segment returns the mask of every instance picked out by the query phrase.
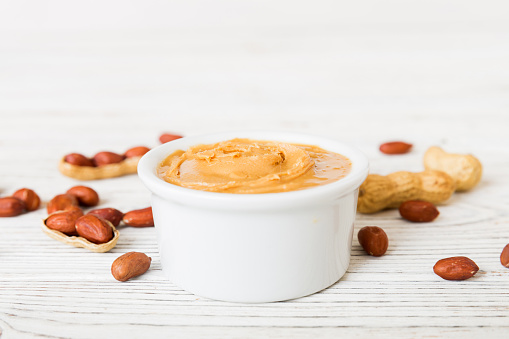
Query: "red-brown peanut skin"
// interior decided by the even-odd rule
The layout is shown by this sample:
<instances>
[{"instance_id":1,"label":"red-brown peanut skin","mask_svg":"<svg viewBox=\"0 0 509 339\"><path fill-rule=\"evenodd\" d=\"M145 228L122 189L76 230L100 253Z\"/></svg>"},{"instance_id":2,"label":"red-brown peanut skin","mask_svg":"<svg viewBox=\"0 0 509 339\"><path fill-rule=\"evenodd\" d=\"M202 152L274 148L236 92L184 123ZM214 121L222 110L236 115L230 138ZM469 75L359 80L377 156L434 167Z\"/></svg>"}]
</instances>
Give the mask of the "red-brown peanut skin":
<instances>
[{"instance_id":1,"label":"red-brown peanut skin","mask_svg":"<svg viewBox=\"0 0 509 339\"><path fill-rule=\"evenodd\" d=\"M400 215L405 219L412 222L430 222L437 218L439 214L438 209L431 203L426 201L410 200L402 203L399 208Z\"/></svg>"},{"instance_id":2,"label":"red-brown peanut skin","mask_svg":"<svg viewBox=\"0 0 509 339\"><path fill-rule=\"evenodd\" d=\"M78 234L76 230L75 224L78 218L83 217L83 211L78 207L72 207L74 208L64 211L58 211L50 215L45 221L46 226L51 229L59 231L69 236L73 236Z\"/></svg>"},{"instance_id":3,"label":"red-brown peanut skin","mask_svg":"<svg viewBox=\"0 0 509 339\"><path fill-rule=\"evenodd\" d=\"M151 262L151 258L145 254L140 252L129 252L117 258L112 264L111 268L111 272L113 276L116 280L124 282L130 279L138 276L144 273L149 269Z\"/></svg>"},{"instance_id":4,"label":"red-brown peanut skin","mask_svg":"<svg viewBox=\"0 0 509 339\"><path fill-rule=\"evenodd\" d=\"M143 146L137 146L139 147L135 147L131 148L125 152L124 156L127 158L138 157L142 156L148 152L149 150L150 152L150 148Z\"/></svg>"},{"instance_id":5,"label":"red-brown peanut skin","mask_svg":"<svg viewBox=\"0 0 509 339\"><path fill-rule=\"evenodd\" d=\"M56 196L48 202L47 206L47 213L49 214L53 213L57 211L61 211L70 209L75 206L78 206L78 201L75 196L67 194L61 194Z\"/></svg>"},{"instance_id":6,"label":"red-brown peanut skin","mask_svg":"<svg viewBox=\"0 0 509 339\"><path fill-rule=\"evenodd\" d=\"M40 205L40 197L32 190L27 188L23 188L18 190L13 194L13 197L18 199L24 202L27 211L33 211L38 209Z\"/></svg>"},{"instance_id":7,"label":"red-brown peanut skin","mask_svg":"<svg viewBox=\"0 0 509 339\"><path fill-rule=\"evenodd\" d=\"M124 215L124 213L116 209L112 208L104 208L100 209L95 209L88 212L87 214L95 215L96 216L101 217L109 221L116 227L119 225Z\"/></svg>"},{"instance_id":8,"label":"red-brown peanut skin","mask_svg":"<svg viewBox=\"0 0 509 339\"><path fill-rule=\"evenodd\" d=\"M476 274L479 269L475 262L468 258L461 256L456 257L452 257L439 260L434 266L433 269L436 274L442 278L446 280L464 280L468 279L472 277Z\"/></svg>"},{"instance_id":9,"label":"red-brown peanut skin","mask_svg":"<svg viewBox=\"0 0 509 339\"><path fill-rule=\"evenodd\" d=\"M385 254L388 248L389 241L387 235L384 230L379 227L375 226L364 226L358 233L358 240L360 244L363 248L369 255L376 256L381 256Z\"/></svg>"},{"instance_id":10,"label":"red-brown peanut skin","mask_svg":"<svg viewBox=\"0 0 509 339\"><path fill-rule=\"evenodd\" d=\"M149 227L154 226L153 214L152 213L152 207L130 211L124 214L123 219L124 224L128 226L137 227Z\"/></svg>"},{"instance_id":11,"label":"red-brown peanut skin","mask_svg":"<svg viewBox=\"0 0 509 339\"><path fill-rule=\"evenodd\" d=\"M0 198L0 217L12 217L17 216L21 214L25 211L26 207L24 202L14 197L3 197L5 198Z\"/></svg>"},{"instance_id":12,"label":"red-brown peanut skin","mask_svg":"<svg viewBox=\"0 0 509 339\"><path fill-rule=\"evenodd\" d=\"M502 251L500 257L501 264L505 267L509 268L509 244L507 244Z\"/></svg>"},{"instance_id":13,"label":"red-brown peanut skin","mask_svg":"<svg viewBox=\"0 0 509 339\"><path fill-rule=\"evenodd\" d=\"M118 163L124 160L124 156L116 153L104 151L105 152L100 152L95 155L94 156L92 160L96 167L97 166L102 166L110 164Z\"/></svg>"},{"instance_id":14,"label":"red-brown peanut skin","mask_svg":"<svg viewBox=\"0 0 509 339\"><path fill-rule=\"evenodd\" d=\"M94 215L85 215L77 219L76 224L76 230L79 235L84 238L93 243L98 244L106 243L113 238L113 231L107 221L102 218L98 217Z\"/></svg>"},{"instance_id":15,"label":"red-brown peanut skin","mask_svg":"<svg viewBox=\"0 0 509 339\"><path fill-rule=\"evenodd\" d=\"M182 138L182 136L173 134L165 133L159 137L159 141L163 144L177 139Z\"/></svg>"},{"instance_id":16,"label":"red-brown peanut skin","mask_svg":"<svg viewBox=\"0 0 509 339\"><path fill-rule=\"evenodd\" d=\"M95 206L99 203L99 196L97 192L91 188L86 186L75 186L71 188L65 193L72 195L76 197L80 205L88 207Z\"/></svg>"},{"instance_id":17,"label":"red-brown peanut skin","mask_svg":"<svg viewBox=\"0 0 509 339\"><path fill-rule=\"evenodd\" d=\"M94 164L92 160L79 153L72 153L70 154L69 154L64 157L64 161L70 164L77 166L81 166L94 167Z\"/></svg>"},{"instance_id":18,"label":"red-brown peanut skin","mask_svg":"<svg viewBox=\"0 0 509 339\"><path fill-rule=\"evenodd\" d=\"M379 148L382 153L391 155L402 154L408 153L411 149L412 148L412 144L407 143L399 141L394 141L396 142L389 142L382 144Z\"/></svg>"}]
</instances>

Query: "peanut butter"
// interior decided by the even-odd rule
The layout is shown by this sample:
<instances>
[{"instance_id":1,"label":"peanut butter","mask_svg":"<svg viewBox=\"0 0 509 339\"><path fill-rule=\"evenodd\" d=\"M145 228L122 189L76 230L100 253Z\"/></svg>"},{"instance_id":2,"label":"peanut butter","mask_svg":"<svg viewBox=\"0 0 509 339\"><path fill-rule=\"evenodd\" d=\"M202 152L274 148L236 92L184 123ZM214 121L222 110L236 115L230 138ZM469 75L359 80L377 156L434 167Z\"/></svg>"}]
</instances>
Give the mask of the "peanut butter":
<instances>
[{"instance_id":1,"label":"peanut butter","mask_svg":"<svg viewBox=\"0 0 509 339\"><path fill-rule=\"evenodd\" d=\"M347 175L352 167L349 159L342 155L328 151L316 146L246 139L233 139L213 144L192 146L185 151L179 150L174 152L163 161L158 168L158 175L167 182L180 186L193 189L215 192L247 194L252 193L273 193L300 190L337 181Z\"/></svg>"}]
</instances>

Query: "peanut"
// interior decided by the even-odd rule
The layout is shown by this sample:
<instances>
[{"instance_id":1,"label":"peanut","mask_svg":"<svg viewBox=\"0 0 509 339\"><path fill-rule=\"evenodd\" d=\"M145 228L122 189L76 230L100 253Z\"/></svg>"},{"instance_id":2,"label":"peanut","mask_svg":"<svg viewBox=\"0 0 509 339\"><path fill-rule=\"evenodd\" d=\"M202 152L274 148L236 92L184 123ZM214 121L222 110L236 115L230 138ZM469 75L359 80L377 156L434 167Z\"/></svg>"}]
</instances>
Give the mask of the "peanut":
<instances>
[{"instance_id":1,"label":"peanut","mask_svg":"<svg viewBox=\"0 0 509 339\"><path fill-rule=\"evenodd\" d=\"M148 207L143 209L135 210L127 212L123 217L123 221L127 226L138 227L147 227L154 226L153 214L152 213L152 208Z\"/></svg>"},{"instance_id":2,"label":"peanut","mask_svg":"<svg viewBox=\"0 0 509 339\"><path fill-rule=\"evenodd\" d=\"M68 163L62 159L59 164L59 169L61 173L69 177L80 180L94 180L110 178L136 173L139 157L135 157L131 158L127 158L117 163L112 164L108 164L108 166L92 167L82 166L78 166Z\"/></svg>"},{"instance_id":3,"label":"peanut","mask_svg":"<svg viewBox=\"0 0 509 339\"><path fill-rule=\"evenodd\" d=\"M379 227L375 226L364 226L358 233L358 240L363 249L370 255L375 256L382 256L387 250L389 241L387 236L383 229Z\"/></svg>"},{"instance_id":4,"label":"peanut","mask_svg":"<svg viewBox=\"0 0 509 339\"><path fill-rule=\"evenodd\" d=\"M159 137L159 141L164 144L165 143L181 138L183 137L179 135L170 134L166 133L164 133Z\"/></svg>"},{"instance_id":5,"label":"peanut","mask_svg":"<svg viewBox=\"0 0 509 339\"><path fill-rule=\"evenodd\" d=\"M431 222L440 214L436 207L432 204L428 202L424 201L406 201L401 204L399 208L400 215L405 219L414 222Z\"/></svg>"},{"instance_id":6,"label":"peanut","mask_svg":"<svg viewBox=\"0 0 509 339\"><path fill-rule=\"evenodd\" d=\"M84 215L76 220L75 224L77 233L82 237L93 243L98 244L106 243L113 238L113 231L110 225L109 221L94 215Z\"/></svg>"},{"instance_id":7,"label":"peanut","mask_svg":"<svg viewBox=\"0 0 509 339\"><path fill-rule=\"evenodd\" d=\"M472 277L476 274L479 269L475 262L468 258L461 256L456 257L452 257L439 260L433 267L434 272L442 278L448 280L464 280L468 279Z\"/></svg>"},{"instance_id":8,"label":"peanut","mask_svg":"<svg viewBox=\"0 0 509 339\"><path fill-rule=\"evenodd\" d=\"M149 269L151 262L151 258L146 255L146 254L138 252L129 252L117 258L112 264L111 268L111 272L113 276L116 280L124 282L130 279L138 276L144 273Z\"/></svg>"},{"instance_id":9,"label":"peanut","mask_svg":"<svg viewBox=\"0 0 509 339\"><path fill-rule=\"evenodd\" d=\"M13 197L18 199L24 202L26 207L27 212L28 211L33 211L38 209L40 205L40 199L38 195L32 190L27 188L23 188L18 190L13 194Z\"/></svg>"},{"instance_id":10,"label":"peanut","mask_svg":"<svg viewBox=\"0 0 509 339\"><path fill-rule=\"evenodd\" d=\"M91 159L88 158L81 154L76 153L72 153L65 156L64 159L67 163L78 166L83 166L94 167L94 164Z\"/></svg>"},{"instance_id":11,"label":"peanut","mask_svg":"<svg viewBox=\"0 0 509 339\"><path fill-rule=\"evenodd\" d=\"M93 156L93 163L97 166L102 166L110 164L118 163L124 160L124 156L117 154L118 153L109 152L103 151L105 152L100 152Z\"/></svg>"},{"instance_id":12,"label":"peanut","mask_svg":"<svg viewBox=\"0 0 509 339\"><path fill-rule=\"evenodd\" d=\"M501 264L505 267L509 268L509 244L507 244L502 251L500 257Z\"/></svg>"},{"instance_id":13,"label":"peanut","mask_svg":"<svg viewBox=\"0 0 509 339\"><path fill-rule=\"evenodd\" d=\"M457 191L464 191L469 190L476 186L480 182L482 175L482 166L479 160L472 155L450 154L438 147L434 146L427 150L424 156L424 165L426 169L443 171L453 178L455 182Z\"/></svg>"},{"instance_id":14,"label":"peanut","mask_svg":"<svg viewBox=\"0 0 509 339\"><path fill-rule=\"evenodd\" d=\"M373 213L388 208L398 208L401 203L410 200L418 200L427 201L436 204L446 201L454 192L455 188L454 181L450 176L443 172L431 170L427 170L419 173L406 172L406 171L397 172L384 176L373 174L369 175L359 189L358 211L362 213Z\"/></svg>"},{"instance_id":15,"label":"peanut","mask_svg":"<svg viewBox=\"0 0 509 339\"><path fill-rule=\"evenodd\" d=\"M85 186L75 186L71 188L66 192L67 194L75 196L78 201L80 205L89 207L92 206L96 206L99 202L99 197L96 191L89 187Z\"/></svg>"},{"instance_id":16,"label":"peanut","mask_svg":"<svg viewBox=\"0 0 509 339\"><path fill-rule=\"evenodd\" d=\"M17 216L23 213L26 208L25 203L19 199L14 197L3 197L5 198L0 198L0 217L10 217Z\"/></svg>"},{"instance_id":17,"label":"peanut","mask_svg":"<svg viewBox=\"0 0 509 339\"><path fill-rule=\"evenodd\" d=\"M58 211L48 216L44 221L46 226L51 229L59 231L67 235L77 235L75 224L78 218L84 215L82 211L79 207L72 207L74 208L64 211Z\"/></svg>"},{"instance_id":18,"label":"peanut","mask_svg":"<svg viewBox=\"0 0 509 339\"><path fill-rule=\"evenodd\" d=\"M134 147L126 151L124 155L127 158L144 156L143 155L146 153L151 150L147 147L143 146L137 146L139 147Z\"/></svg>"},{"instance_id":19,"label":"peanut","mask_svg":"<svg viewBox=\"0 0 509 339\"><path fill-rule=\"evenodd\" d=\"M388 142L381 145L379 149L382 153L394 155L395 154L401 154L408 153L412 147L412 144L407 143L399 141L394 141L396 142Z\"/></svg>"},{"instance_id":20,"label":"peanut","mask_svg":"<svg viewBox=\"0 0 509 339\"><path fill-rule=\"evenodd\" d=\"M47 205L47 213L50 214L57 211L67 210L70 209L75 206L78 206L78 201L75 196L67 194L62 194L55 196L52 200L51 199Z\"/></svg>"},{"instance_id":21,"label":"peanut","mask_svg":"<svg viewBox=\"0 0 509 339\"><path fill-rule=\"evenodd\" d=\"M124 215L122 212L116 209L112 208L104 208L100 209L90 210L87 214L95 215L96 216L101 217L111 222L115 227L118 226Z\"/></svg>"}]
</instances>

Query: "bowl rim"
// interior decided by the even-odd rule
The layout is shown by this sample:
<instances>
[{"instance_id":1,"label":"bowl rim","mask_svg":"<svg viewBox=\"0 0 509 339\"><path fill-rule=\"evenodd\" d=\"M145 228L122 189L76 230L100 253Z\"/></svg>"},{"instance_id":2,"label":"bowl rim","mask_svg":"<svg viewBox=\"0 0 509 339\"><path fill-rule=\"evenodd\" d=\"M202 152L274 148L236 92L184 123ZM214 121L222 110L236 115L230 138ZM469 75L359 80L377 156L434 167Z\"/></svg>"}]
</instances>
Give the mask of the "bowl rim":
<instances>
[{"instance_id":1,"label":"bowl rim","mask_svg":"<svg viewBox=\"0 0 509 339\"><path fill-rule=\"evenodd\" d=\"M327 201L331 202L358 189L369 173L369 163L367 157L358 149L346 143L332 139L303 133L253 130L246 131L232 131L191 136L184 137L158 146L146 153L140 160L138 164L138 175L147 188L154 194L162 198L179 204L225 210L253 210L262 209L269 210L287 207L294 208L298 206L323 203ZM258 140L265 140L315 145L330 151L339 153L349 158L352 164L350 172L343 178L335 182L295 191L271 193L253 193L243 194L202 191L178 186L165 181L157 175L156 168L169 154L180 149L184 150L191 146L212 143L228 140L236 138L246 138Z\"/></svg>"}]
</instances>

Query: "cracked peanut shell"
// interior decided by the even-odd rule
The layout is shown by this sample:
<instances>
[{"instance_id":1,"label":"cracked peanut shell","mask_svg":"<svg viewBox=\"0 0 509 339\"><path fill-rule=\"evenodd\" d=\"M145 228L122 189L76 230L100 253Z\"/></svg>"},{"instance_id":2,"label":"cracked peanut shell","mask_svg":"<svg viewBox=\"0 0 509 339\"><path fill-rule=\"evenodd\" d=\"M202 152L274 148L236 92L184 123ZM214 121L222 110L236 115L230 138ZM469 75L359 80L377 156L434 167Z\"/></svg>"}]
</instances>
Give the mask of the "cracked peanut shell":
<instances>
[{"instance_id":1,"label":"cracked peanut shell","mask_svg":"<svg viewBox=\"0 0 509 339\"><path fill-rule=\"evenodd\" d=\"M74 165L65 161L65 157L60 160L59 169L61 173L69 177L80 180L94 180L112 178L130 174L135 174L137 171L137 166L142 156L127 158L119 162L95 167Z\"/></svg>"}]
</instances>

